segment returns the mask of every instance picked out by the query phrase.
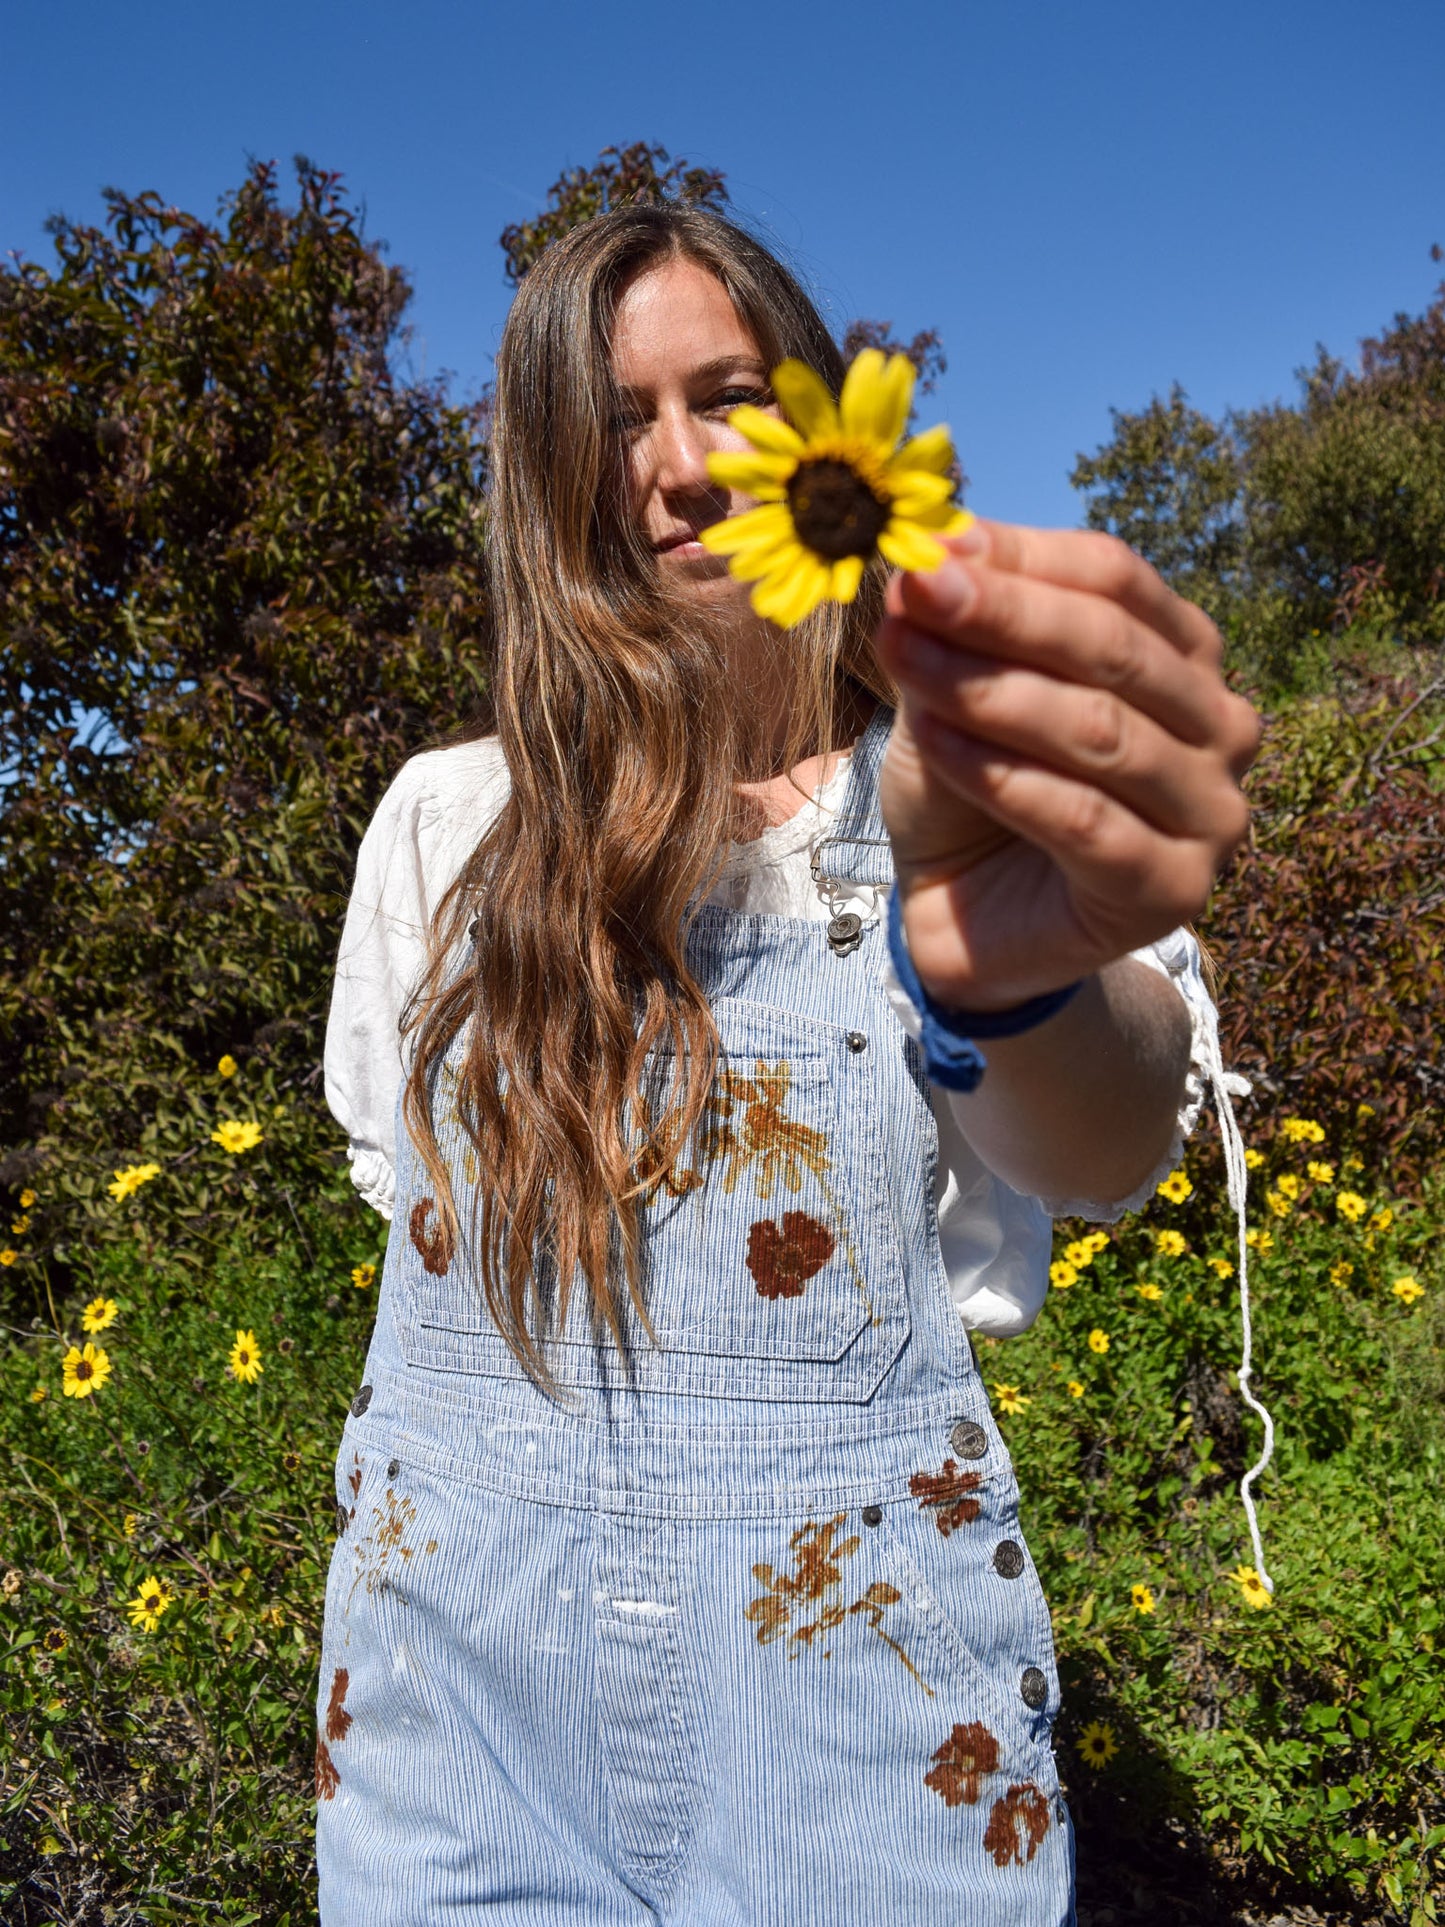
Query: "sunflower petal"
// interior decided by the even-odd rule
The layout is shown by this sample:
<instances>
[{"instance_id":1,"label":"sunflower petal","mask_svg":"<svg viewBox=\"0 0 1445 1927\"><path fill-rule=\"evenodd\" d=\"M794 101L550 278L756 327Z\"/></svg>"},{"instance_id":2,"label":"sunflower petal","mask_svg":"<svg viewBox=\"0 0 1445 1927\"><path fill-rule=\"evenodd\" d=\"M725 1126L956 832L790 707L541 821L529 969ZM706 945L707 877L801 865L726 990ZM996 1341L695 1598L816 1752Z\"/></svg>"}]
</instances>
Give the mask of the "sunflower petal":
<instances>
[{"instance_id":1,"label":"sunflower petal","mask_svg":"<svg viewBox=\"0 0 1445 1927\"><path fill-rule=\"evenodd\" d=\"M744 404L732 410L728 416L728 426L737 430L755 447L770 454L797 456L803 451L803 439L794 428L778 417L759 408Z\"/></svg>"},{"instance_id":2,"label":"sunflower petal","mask_svg":"<svg viewBox=\"0 0 1445 1927\"><path fill-rule=\"evenodd\" d=\"M962 534L976 519L970 511L957 508L952 502L943 502L932 508L924 508L913 513L909 519L921 527L935 533L949 536Z\"/></svg>"},{"instance_id":3,"label":"sunflower petal","mask_svg":"<svg viewBox=\"0 0 1445 1927\"><path fill-rule=\"evenodd\" d=\"M887 487L892 499L895 513L910 517L922 509L935 506L950 499L953 493L953 484L950 478L915 469L903 474L890 474L887 478Z\"/></svg>"},{"instance_id":4,"label":"sunflower petal","mask_svg":"<svg viewBox=\"0 0 1445 1927\"><path fill-rule=\"evenodd\" d=\"M949 473L954 460L954 450L950 432L945 425L939 424L913 437L896 452L890 465L894 471L906 469L924 469L941 475Z\"/></svg>"},{"instance_id":5,"label":"sunflower petal","mask_svg":"<svg viewBox=\"0 0 1445 1927\"><path fill-rule=\"evenodd\" d=\"M792 519L785 505L771 503L735 516L728 517L702 530L698 538L705 549L714 554L727 555L746 549L761 541L770 541L792 532Z\"/></svg>"},{"instance_id":6,"label":"sunflower petal","mask_svg":"<svg viewBox=\"0 0 1445 1927\"><path fill-rule=\"evenodd\" d=\"M791 422L805 437L839 434L838 408L820 376L800 360L789 358L772 371L772 387Z\"/></svg>"},{"instance_id":7,"label":"sunflower petal","mask_svg":"<svg viewBox=\"0 0 1445 1927\"><path fill-rule=\"evenodd\" d=\"M945 552L938 541L915 523L895 516L878 538L878 548L887 560L895 566L906 571L929 572L943 561Z\"/></svg>"},{"instance_id":8,"label":"sunflower petal","mask_svg":"<svg viewBox=\"0 0 1445 1927\"><path fill-rule=\"evenodd\" d=\"M707 469L710 480L723 486L738 489L761 498L770 491L770 499L781 499L783 486L791 477L798 465L795 456L751 451L714 451L707 454Z\"/></svg>"},{"instance_id":9,"label":"sunflower petal","mask_svg":"<svg viewBox=\"0 0 1445 1927\"><path fill-rule=\"evenodd\" d=\"M830 584L830 569L808 551L800 547L797 560L787 574L760 586L753 594L753 607L782 628L793 628L827 598Z\"/></svg>"},{"instance_id":10,"label":"sunflower petal","mask_svg":"<svg viewBox=\"0 0 1445 1927\"><path fill-rule=\"evenodd\" d=\"M851 603L856 597L864 571L864 558L857 556L848 556L832 564L829 594L833 601L844 604Z\"/></svg>"},{"instance_id":11,"label":"sunflower petal","mask_svg":"<svg viewBox=\"0 0 1445 1927\"><path fill-rule=\"evenodd\" d=\"M884 356L879 349L863 349L850 366L842 390L841 413L845 433L865 438L891 452L907 422L916 373L905 355Z\"/></svg>"}]
</instances>

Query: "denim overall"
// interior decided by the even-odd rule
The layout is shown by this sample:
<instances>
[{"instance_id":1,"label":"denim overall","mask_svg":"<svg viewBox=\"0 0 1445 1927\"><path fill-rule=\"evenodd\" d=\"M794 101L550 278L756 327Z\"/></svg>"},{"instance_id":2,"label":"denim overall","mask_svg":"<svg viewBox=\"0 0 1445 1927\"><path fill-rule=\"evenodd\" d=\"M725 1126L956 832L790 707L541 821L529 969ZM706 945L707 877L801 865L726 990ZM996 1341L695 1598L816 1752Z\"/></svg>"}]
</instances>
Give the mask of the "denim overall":
<instances>
[{"instance_id":1,"label":"denim overall","mask_svg":"<svg viewBox=\"0 0 1445 1927\"><path fill-rule=\"evenodd\" d=\"M645 1291L656 1344L633 1318L624 1350L593 1334L582 1293L547 1353L563 1395L546 1397L523 1374L489 1319L465 1248L444 1268L428 1174L399 1127L398 1188L375 1333L337 1461L338 1533L328 1587L318 1710L318 1853L323 1927L471 1927L478 1923L677 1923L705 1927L1061 1927L1072 1920L1071 1836L1049 1741L1058 1698L1048 1613L1017 1523L1017 1486L945 1279L936 1231L934 1123L919 1056L884 1000L882 926L839 955L823 923L706 908L690 944L725 1050L705 1132L645 1207ZM856 751L844 807L821 858L831 877L886 885L892 875L875 786L890 719L880 715ZM478 1172L455 1115L449 1062L436 1078L433 1115L464 1227Z\"/></svg>"}]
</instances>

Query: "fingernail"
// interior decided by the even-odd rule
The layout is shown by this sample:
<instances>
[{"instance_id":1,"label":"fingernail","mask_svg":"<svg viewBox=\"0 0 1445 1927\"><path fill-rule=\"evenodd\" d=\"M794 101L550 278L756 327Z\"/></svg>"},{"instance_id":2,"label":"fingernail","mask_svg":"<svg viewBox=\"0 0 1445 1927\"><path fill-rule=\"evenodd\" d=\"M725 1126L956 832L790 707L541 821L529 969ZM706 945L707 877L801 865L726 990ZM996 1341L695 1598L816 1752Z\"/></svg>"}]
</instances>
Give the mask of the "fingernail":
<instances>
[{"instance_id":1,"label":"fingernail","mask_svg":"<svg viewBox=\"0 0 1445 1927\"><path fill-rule=\"evenodd\" d=\"M950 558L922 580L928 584L931 596L936 602L948 604L951 614L964 615L976 601L977 591L971 572Z\"/></svg>"},{"instance_id":2,"label":"fingernail","mask_svg":"<svg viewBox=\"0 0 1445 1927\"><path fill-rule=\"evenodd\" d=\"M968 528L957 535L946 539L952 552L961 556L981 556L987 553L989 546L988 532L981 523L974 521Z\"/></svg>"}]
</instances>

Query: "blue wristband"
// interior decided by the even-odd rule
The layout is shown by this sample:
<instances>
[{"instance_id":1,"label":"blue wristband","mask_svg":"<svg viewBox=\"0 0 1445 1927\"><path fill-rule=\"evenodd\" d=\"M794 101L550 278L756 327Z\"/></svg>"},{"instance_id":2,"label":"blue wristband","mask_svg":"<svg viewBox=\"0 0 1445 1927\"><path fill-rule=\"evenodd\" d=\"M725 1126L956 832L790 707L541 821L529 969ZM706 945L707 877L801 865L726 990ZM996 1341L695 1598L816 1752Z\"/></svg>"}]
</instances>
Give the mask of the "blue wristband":
<instances>
[{"instance_id":1,"label":"blue wristband","mask_svg":"<svg viewBox=\"0 0 1445 1927\"><path fill-rule=\"evenodd\" d=\"M986 1067L986 1059L971 1039L1014 1036L1042 1024L1064 1007L1081 988L1083 979L1006 1009L992 1012L972 1012L940 1006L923 988L910 958L902 930L900 894L896 889L891 893L887 921L887 941L894 974L921 1016L921 1046L930 1080L944 1088L968 1092L977 1088Z\"/></svg>"}]
</instances>

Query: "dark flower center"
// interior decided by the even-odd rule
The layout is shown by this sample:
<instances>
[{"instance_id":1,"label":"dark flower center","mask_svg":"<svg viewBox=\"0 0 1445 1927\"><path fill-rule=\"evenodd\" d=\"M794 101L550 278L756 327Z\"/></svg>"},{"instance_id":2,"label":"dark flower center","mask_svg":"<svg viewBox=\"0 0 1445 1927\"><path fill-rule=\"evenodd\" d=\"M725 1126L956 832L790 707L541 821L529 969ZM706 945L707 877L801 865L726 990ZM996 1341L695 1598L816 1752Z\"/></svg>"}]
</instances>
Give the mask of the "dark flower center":
<instances>
[{"instance_id":1,"label":"dark flower center","mask_svg":"<svg viewBox=\"0 0 1445 1927\"><path fill-rule=\"evenodd\" d=\"M75 1373L78 1378L87 1379L93 1375L93 1366L90 1361L81 1359L75 1366Z\"/></svg>"},{"instance_id":2,"label":"dark flower center","mask_svg":"<svg viewBox=\"0 0 1445 1927\"><path fill-rule=\"evenodd\" d=\"M796 531L801 541L826 561L835 562L853 556L871 556L878 538L889 522L891 510L847 462L826 457L802 461L788 485L788 501Z\"/></svg>"}]
</instances>

